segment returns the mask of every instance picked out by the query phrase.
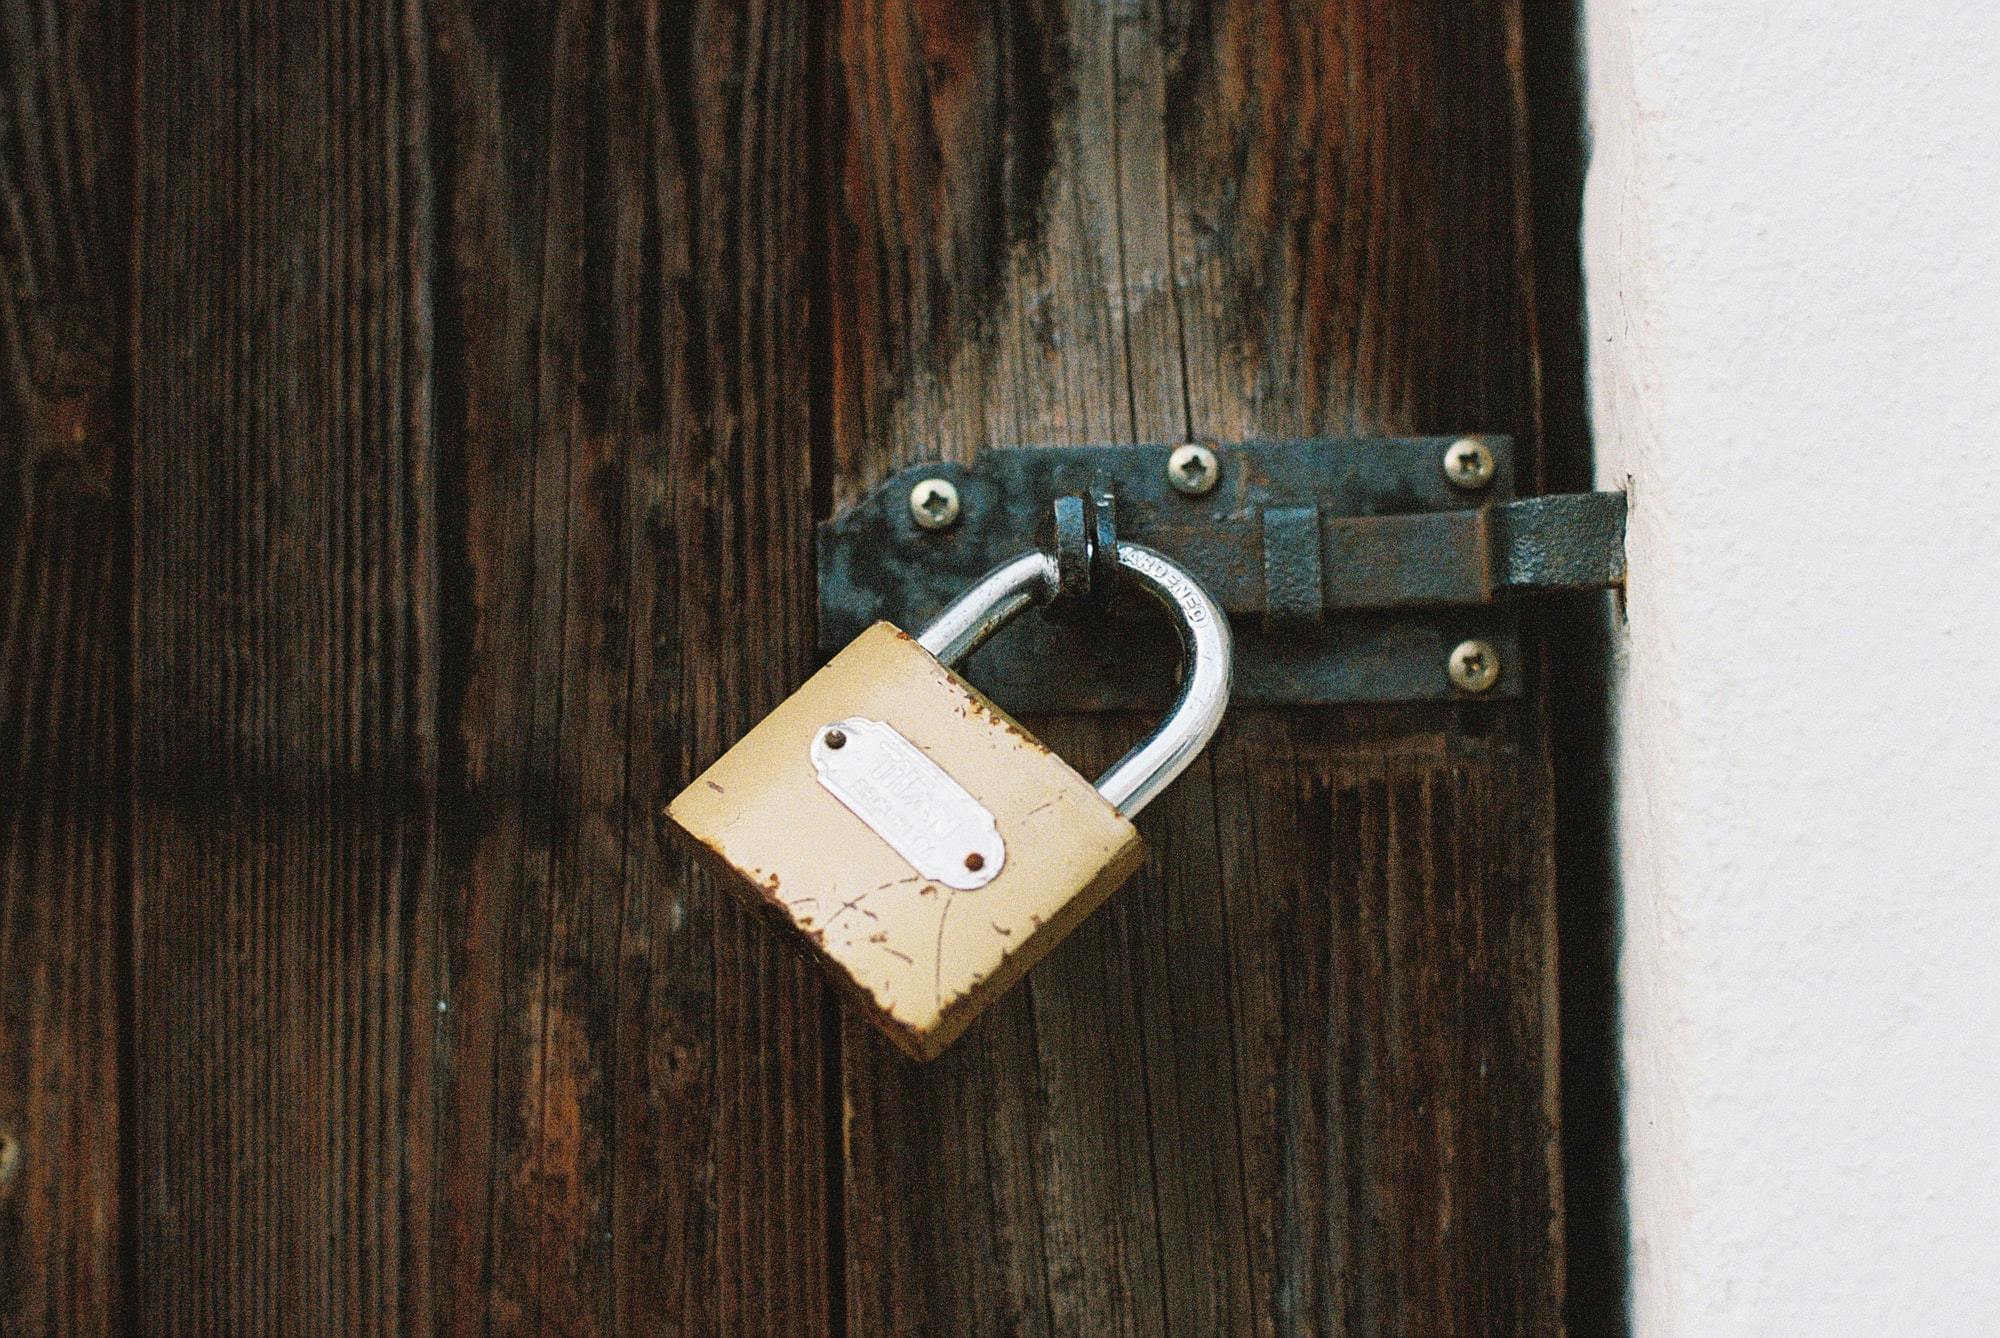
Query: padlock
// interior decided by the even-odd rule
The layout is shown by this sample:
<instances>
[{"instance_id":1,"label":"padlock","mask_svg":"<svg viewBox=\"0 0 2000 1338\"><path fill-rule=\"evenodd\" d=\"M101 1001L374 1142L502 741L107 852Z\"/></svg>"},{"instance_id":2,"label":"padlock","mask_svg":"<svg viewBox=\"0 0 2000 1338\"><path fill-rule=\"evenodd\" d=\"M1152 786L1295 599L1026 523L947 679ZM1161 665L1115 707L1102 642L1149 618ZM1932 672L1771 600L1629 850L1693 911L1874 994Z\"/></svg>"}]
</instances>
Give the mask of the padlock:
<instances>
[{"instance_id":1,"label":"padlock","mask_svg":"<svg viewBox=\"0 0 2000 1338\"><path fill-rule=\"evenodd\" d=\"M867 629L677 796L666 813L719 878L822 961L841 992L911 1057L931 1059L1139 867L1145 852L1131 818L1187 767L1214 733L1229 699L1231 638L1224 613L1187 572L1151 548L1117 543L1119 575L1166 606L1180 634L1186 665L1175 704L1158 727L1092 785L956 673L954 667L1021 610L1055 595L1059 570L1049 554L1031 551L994 569L914 637L883 621Z\"/></svg>"}]
</instances>

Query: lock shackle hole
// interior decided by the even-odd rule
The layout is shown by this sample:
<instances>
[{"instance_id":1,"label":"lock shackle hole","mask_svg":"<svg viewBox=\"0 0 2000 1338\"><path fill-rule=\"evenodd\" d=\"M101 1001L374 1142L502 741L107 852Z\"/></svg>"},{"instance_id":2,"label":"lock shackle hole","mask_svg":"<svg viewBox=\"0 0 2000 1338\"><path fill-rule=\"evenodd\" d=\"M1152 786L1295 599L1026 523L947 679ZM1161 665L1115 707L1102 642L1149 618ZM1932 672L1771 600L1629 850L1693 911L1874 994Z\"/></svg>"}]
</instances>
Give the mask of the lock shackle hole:
<instances>
[{"instance_id":1,"label":"lock shackle hole","mask_svg":"<svg viewBox=\"0 0 2000 1338\"><path fill-rule=\"evenodd\" d=\"M1160 725L1099 778L1095 787L1125 818L1133 817L1185 770L1217 730L1229 700L1232 669L1232 646L1227 616L1192 576L1167 557L1142 545L1119 542L1116 549L1120 575L1164 606L1175 626L1187 666L1175 701ZM1032 605L1048 603L1060 588L1057 562L1051 555L1034 550L995 568L935 618L916 640L945 666L956 666L1014 617Z\"/></svg>"}]
</instances>

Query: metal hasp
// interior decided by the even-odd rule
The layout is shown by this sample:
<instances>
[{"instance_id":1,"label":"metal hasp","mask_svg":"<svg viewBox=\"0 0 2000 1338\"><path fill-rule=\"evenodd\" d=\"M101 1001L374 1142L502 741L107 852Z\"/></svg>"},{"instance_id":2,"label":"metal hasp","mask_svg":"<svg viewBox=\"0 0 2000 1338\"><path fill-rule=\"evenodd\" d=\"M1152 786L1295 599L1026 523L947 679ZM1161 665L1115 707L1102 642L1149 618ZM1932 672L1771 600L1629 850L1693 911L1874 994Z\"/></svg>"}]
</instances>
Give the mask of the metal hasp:
<instances>
[{"instance_id":1,"label":"metal hasp","mask_svg":"<svg viewBox=\"0 0 2000 1338\"><path fill-rule=\"evenodd\" d=\"M983 452L972 466L937 461L903 469L819 529L818 567L821 646L835 651L877 619L920 628L998 562L1038 543L1069 568L1064 588L1092 591L1086 553L1121 540L1150 546L1187 569L1228 613L1235 627L1234 700L1267 704L1450 701L1516 696L1523 687L1516 599L1545 592L1613 588L1624 580L1625 496L1617 492L1516 498L1511 438L1479 437L1339 438L1209 445L1215 464L1182 458L1184 472L1206 471L1195 487L1172 472L1173 446L1020 447ZM1085 611L1021 619L974 654L968 672L1009 711L1083 711L1161 706L1173 697L1174 633L1148 600L1104 597L1111 584L1099 572ZM944 484L960 505L947 526L919 525L909 500L929 482ZM1466 674L1466 654L1489 656L1478 674Z\"/></svg>"}]
</instances>

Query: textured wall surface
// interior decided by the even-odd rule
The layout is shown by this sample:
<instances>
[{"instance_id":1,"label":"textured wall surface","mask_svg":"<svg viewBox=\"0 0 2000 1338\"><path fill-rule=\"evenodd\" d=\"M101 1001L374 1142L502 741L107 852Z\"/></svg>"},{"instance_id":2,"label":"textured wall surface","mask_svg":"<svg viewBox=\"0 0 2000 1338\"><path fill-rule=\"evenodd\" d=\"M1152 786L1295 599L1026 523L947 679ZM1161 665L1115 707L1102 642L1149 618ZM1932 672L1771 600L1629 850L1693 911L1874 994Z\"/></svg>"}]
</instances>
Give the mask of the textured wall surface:
<instances>
[{"instance_id":1,"label":"textured wall surface","mask_svg":"<svg viewBox=\"0 0 2000 1338\"><path fill-rule=\"evenodd\" d=\"M1744 5L1727 0L1592 0L1586 6L1593 153L1585 210L1596 434L1604 486L1632 484L1631 579L1618 711L1625 922L1622 962L1636 1322L1639 1333L1990 1333L2000 1329L2000 762L2000 261L2000 8L1985 0L1889 5L1860 0Z\"/></svg>"}]
</instances>

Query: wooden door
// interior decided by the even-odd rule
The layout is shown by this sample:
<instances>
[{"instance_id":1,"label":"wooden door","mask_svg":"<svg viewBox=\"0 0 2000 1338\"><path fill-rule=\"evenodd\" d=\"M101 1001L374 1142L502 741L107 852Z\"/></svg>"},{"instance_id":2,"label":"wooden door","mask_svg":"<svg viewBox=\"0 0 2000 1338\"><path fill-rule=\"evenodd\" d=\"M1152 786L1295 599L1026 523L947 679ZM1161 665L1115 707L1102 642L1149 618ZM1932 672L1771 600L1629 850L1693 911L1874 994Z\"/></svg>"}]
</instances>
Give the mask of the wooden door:
<instances>
[{"instance_id":1,"label":"wooden door","mask_svg":"<svg viewBox=\"0 0 2000 1338\"><path fill-rule=\"evenodd\" d=\"M695 872L665 837L662 803L813 666L812 525L899 464L999 445L1478 429L1517 433L1531 462L1541 423L1522 0L709 3L343 0L328 5L0 1L0 1326L12 1331L903 1333L1546 1333L1560 1328L1565 1266L1558 1123L1551 755L1542 682L1516 705L1234 713L1209 755L1142 819L1152 863L940 1062L917 1068L841 1012L818 977ZM1144 720L1035 721L1084 771L1116 755Z\"/></svg>"}]
</instances>

